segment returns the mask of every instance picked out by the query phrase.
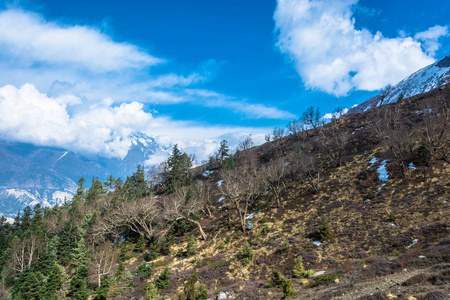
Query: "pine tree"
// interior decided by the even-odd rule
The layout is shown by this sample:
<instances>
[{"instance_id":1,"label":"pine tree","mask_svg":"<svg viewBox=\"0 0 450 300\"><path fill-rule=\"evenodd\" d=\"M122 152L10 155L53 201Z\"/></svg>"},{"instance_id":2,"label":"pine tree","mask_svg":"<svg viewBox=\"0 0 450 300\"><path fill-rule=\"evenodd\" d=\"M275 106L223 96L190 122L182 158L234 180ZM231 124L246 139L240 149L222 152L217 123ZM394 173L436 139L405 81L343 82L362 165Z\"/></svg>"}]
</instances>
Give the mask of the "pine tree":
<instances>
[{"instance_id":1,"label":"pine tree","mask_svg":"<svg viewBox=\"0 0 450 300\"><path fill-rule=\"evenodd\" d=\"M235 164L233 155L231 155L227 160L226 162L225 169L230 170L234 169L235 168Z\"/></svg>"},{"instance_id":2,"label":"pine tree","mask_svg":"<svg viewBox=\"0 0 450 300\"><path fill-rule=\"evenodd\" d=\"M218 153L218 157L219 155L221 165L223 165L224 159L230 155L229 152L230 151L228 145L227 147L227 142L226 140L222 140L219 146Z\"/></svg>"},{"instance_id":3,"label":"pine tree","mask_svg":"<svg viewBox=\"0 0 450 300\"><path fill-rule=\"evenodd\" d=\"M97 290L95 299L101 300L105 300L108 298L108 294L110 287L110 282L107 276L103 276L101 281L101 285Z\"/></svg>"},{"instance_id":4,"label":"pine tree","mask_svg":"<svg viewBox=\"0 0 450 300\"><path fill-rule=\"evenodd\" d=\"M71 264L77 267L83 266L87 266L88 262L89 254L89 250L83 237L78 241L76 248L73 251Z\"/></svg>"},{"instance_id":5,"label":"pine tree","mask_svg":"<svg viewBox=\"0 0 450 300\"><path fill-rule=\"evenodd\" d=\"M179 150L177 145L175 145L172 154L168 159L168 165L170 169L165 177L164 182L167 188L167 193L173 193L176 187L188 184L190 179L191 175L189 170L192 165L191 160L187 154L183 153Z\"/></svg>"},{"instance_id":6,"label":"pine tree","mask_svg":"<svg viewBox=\"0 0 450 300\"><path fill-rule=\"evenodd\" d=\"M88 284L88 270L86 266L80 266L77 270L77 272L75 276L70 280L69 295L75 300L84 300L88 299L89 295Z\"/></svg>"},{"instance_id":7,"label":"pine tree","mask_svg":"<svg viewBox=\"0 0 450 300\"><path fill-rule=\"evenodd\" d=\"M71 257L73 251L77 246L77 241L81 238L79 230L77 225L72 225L69 221L64 227L62 231L59 235L59 240L57 248L57 255L61 260L63 264L67 263Z\"/></svg>"},{"instance_id":8,"label":"pine tree","mask_svg":"<svg viewBox=\"0 0 450 300\"><path fill-rule=\"evenodd\" d=\"M324 215L322 218L321 223L320 227L319 225L318 233L320 241L325 241L330 239L333 238L333 234L331 224L329 219Z\"/></svg>"},{"instance_id":9,"label":"pine tree","mask_svg":"<svg viewBox=\"0 0 450 300\"><path fill-rule=\"evenodd\" d=\"M41 294L41 299L56 300L60 299L57 295L57 291L61 288L63 281L62 271L62 267L60 266L55 262L50 267L49 275L42 289Z\"/></svg>"},{"instance_id":10,"label":"pine tree","mask_svg":"<svg viewBox=\"0 0 450 300\"><path fill-rule=\"evenodd\" d=\"M169 268L167 266L163 271L158 278L155 283L156 286L159 290L167 288L170 286L169 279L172 274Z\"/></svg>"},{"instance_id":11,"label":"pine tree","mask_svg":"<svg viewBox=\"0 0 450 300\"><path fill-rule=\"evenodd\" d=\"M103 186L102 182L97 178L99 177L93 177L90 189L88 189L86 194L85 201L87 203L94 203L99 200L103 198L103 197L106 193L106 191L103 187Z\"/></svg>"}]
</instances>

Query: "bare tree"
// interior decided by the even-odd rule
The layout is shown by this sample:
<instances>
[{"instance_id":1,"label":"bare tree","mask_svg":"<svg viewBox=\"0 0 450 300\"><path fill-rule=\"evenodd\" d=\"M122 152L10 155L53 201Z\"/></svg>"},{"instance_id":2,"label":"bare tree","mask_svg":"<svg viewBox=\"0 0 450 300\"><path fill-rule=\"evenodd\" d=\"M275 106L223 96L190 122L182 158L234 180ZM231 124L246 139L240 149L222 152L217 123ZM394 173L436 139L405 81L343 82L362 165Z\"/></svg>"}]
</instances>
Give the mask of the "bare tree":
<instances>
[{"instance_id":1,"label":"bare tree","mask_svg":"<svg viewBox=\"0 0 450 300\"><path fill-rule=\"evenodd\" d=\"M371 126L374 132L380 139L384 139L389 130L395 129L402 115L401 113L400 104L396 103L396 104L388 106L382 106L377 111L376 109L372 118L372 122Z\"/></svg>"},{"instance_id":2,"label":"bare tree","mask_svg":"<svg viewBox=\"0 0 450 300\"><path fill-rule=\"evenodd\" d=\"M36 235L31 235L30 237L26 237L21 241L16 236L12 241L10 250L11 260L11 269L13 269L21 274L26 266L30 267L33 262L37 259L39 251L42 249L43 244Z\"/></svg>"},{"instance_id":3,"label":"bare tree","mask_svg":"<svg viewBox=\"0 0 450 300\"><path fill-rule=\"evenodd\" d=\"M91 271L97 283L99 288L101 284L101 276L111 274L114 270L116 266L116 261L115 252L114 246L109 243L104 243L95 249L92 254L90 258L90 263Z\"/></svg>"},{"instance_id":4,"label":"bare tree","mask_svg":"<svg viewBox=\"0 0 450 300\"><path fill-rule=\"evenodd\" d=\"M322 169L323 165L321 161L317 158L317 153L312 151L300 151L295 153L291 157L291 163L292 171L306 181L307 185L312 189L313 193L319 193L320 189L320 176Z\"/></svg>"},{"instance_id":5,"label":"bare tree","mask_svg":"<svg viewBox=\"0 0 450 300\"><path fill-rule=\"evenodd\" d=\"M255 202L262 192L263 188L262 175L261 171L257 166L256 157L250 157L244 164L232 170L223 171L222 174L223 178L223 182L219 188L221 193L225 198L228 201L236 208L241 227L244 233L246 228L246 224L245 220L249 209Z\"/></svg>"},{"instance_id":6,"label":"bare tree","mask_svg":"<svg viewBox=\"0 0 450 300\"><path fill-rule=\"evenodd\" d=\"M271 146L273 146L276 152L274 155L276 156L280 156L285 154L284 144L283 141L283 137L285 136L286 132L284 128L274 128L271 134L267 134L265 135L265 139L268 143L272 142Z\"/></svg>"},{"instance_id":7,"label":"bare tree","mask_svg":"<svg viewBox=\"0 0 450 300\"><path fill-rule=\"evenodd\" d=\"M237 147L238 152L239 151L243 151L253 147L254 145L253 140L252 142L251 134L249 134L242 142L241 141Z\"/></svg>"},{"instance_id":8,"label":"bare tree","mask_svg":"<svg viewBox=\"0 0 450 300\"><path fill-rule=\"evenodd\" d=\"M294 120L290 122L289 122L287 126L287 128L290 134L294 135L298 133L303 131L302 123L298 120Z\"/></svg>"},{"instance_id":9,"label":"bare tree","mask_svg":"<svg viewBox=\"0 0 450 300\"><path fill-rule=\"evenodd\" d=\"M193 189L194 197L201 200L202 205L203 204L200 208L204 214L211 218L213 217L210 207L213 195L213 191L211 183L210 183L206 181L200 181L194 184L193 185Z\"/></svg>"},{"instance_id":10,"label":"bare tree","mask_svg":"<svg viewBox=\"0 0 450 300\"><path fill-rule=\"evenodd\" d=\"M346 146L349 139L349 135L345 129L338 128L338 124L329 124L328 126L324 127L320 130L319 144L326 154L329 157L336 167L339 167L341 164L343 154Z\"/></svg>"},{"instance_id":11,"label":"bare tree","mask_svg":"<svg viewBox=\"0 0 450 300\"><path fill-rule=\"evenodd\" d=\"M116 233L118 229L125 227L135 232L144 236L149 239L153 237L160 237L164 236L168 229L161 216L160 210L157 199L153 196L148 196L138 200L124 203L111 210L99 223L97 227L97 232L104 233Z\"/></svg>"},{"instance_id":12,"label":"bare tree","mask_svg":"<svg viewBox=\"0 0 450 300\"><path fill-rule=\"evenodd\" d=\"M311 106L304 112L300 120L304 125L305 129L309 127L311 129L315 129L313 130L317 131L319 127L323 125L323 121L321 117L321 113L319 109L320 108L315 108ZM307 134L308 136L308 131Z\"/></svg>"},{"instance_id":13,"label":"bare tree","mask_svg":"<svg viewBox=\"0 0 450 300\"><path fill-rule=\"evenodd\" d=\"M423 121L419 126L423 143L428 151L431 157L437 160L441 160L447 163L450 163L450 106L449 108L450 99L442 101L433 101L422 108L422 112L424 115Z\"/></svg>"},{"instance_id":14,"label":"bare tree","mask_svg":"<svg viewBox=\"0 0 450 300\"><path fill-rule=\"evenodd\" d=\"M413 140L413 133L412 129L408 126L404 125L396 125L395 129L391 129L387 131L385 137L384 135L384 140L388 147L390 151L392 160L400 167L402 178L404 178L407 167L407 162L412 154Z\"/></svg>"},{"instance_id":15,"label":"bare tree","mask_svg":"<svg viewBox=\"0 0 450 300\"><path fill-rule=\"evenodd\" d=\"M277 207L282 207L281 199L281 195L282 191L286 188L286 177L288 173L288 163L284 158L280 158L276 160L267 164L265 168L263 169L264 173L263 179L265 184L273 194L277 203Z\"/></svg>"},{"instance_id":16,"label":"bare tree","mask_svg":"<svg viewBox=\"0 0 450 300\"><path fill-rule=\"evenodd\" d=\"M198 213L201 209L205 202L205 198L201 198L201 194L195 194L191 193L191 187L185 186L181 187L177 187L172 195L167 196L163 198L163 211L166 219L173 223L175 221L181 219L191 222L197 225L202 236L204 240L207 240L207 236L202 227L200 222L191 218L192 215Z\"/></svg>"}]
</instances>

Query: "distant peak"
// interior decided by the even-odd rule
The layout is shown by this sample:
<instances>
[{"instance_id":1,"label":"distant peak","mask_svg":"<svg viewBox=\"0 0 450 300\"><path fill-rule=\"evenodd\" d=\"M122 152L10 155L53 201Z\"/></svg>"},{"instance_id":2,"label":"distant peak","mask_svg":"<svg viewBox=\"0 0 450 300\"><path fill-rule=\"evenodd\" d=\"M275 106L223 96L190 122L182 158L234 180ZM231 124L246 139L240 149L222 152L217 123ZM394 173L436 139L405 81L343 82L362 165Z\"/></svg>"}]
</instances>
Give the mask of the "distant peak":
<instances>
[{"instance_id":1,"label":"distant peak","mask_svg":"<svg viewBox=\"0 0 450 300\"><path fill-rule=\"evenodd\" d=\"M436 66L440 68L449 68L450 66L450 55L445 57L437 63Z\"/></svg>"}]
</instances>

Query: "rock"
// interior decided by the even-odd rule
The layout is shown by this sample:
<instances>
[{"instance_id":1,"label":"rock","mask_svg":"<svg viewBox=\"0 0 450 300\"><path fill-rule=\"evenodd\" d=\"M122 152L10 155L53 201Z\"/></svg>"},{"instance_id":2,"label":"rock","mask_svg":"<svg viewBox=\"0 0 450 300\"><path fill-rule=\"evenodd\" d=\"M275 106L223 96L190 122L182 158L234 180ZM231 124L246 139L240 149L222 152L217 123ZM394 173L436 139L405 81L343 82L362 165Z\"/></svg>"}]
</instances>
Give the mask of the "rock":
<instances>
[{"instance_id":1,"label":"rock","mask_svg":"<svg viewBox=\"0 0 450 300\"><path fill-rule=\"evenodd\" d=\"M220 300L227 299L228 297L226 293L222 292L220 292L216 298L216 300Z\"/></svg>"},{"instance_id":2,"label":"rock","mask_svg":"<svg viewBox=\"0 0 450 300\"><path fill-rule=\"evenodd\" d=\"M316 277L321 276L325 274L325 271L318 271L318 273L317 271L313 277Z\"/></svg>"},{"instance_id":3,"label":"rock","mask_svg":"<svg viewBox=\"0 0 450 300\"><path fill-rule=\"evenodd\" d=\"M423 255L419 255L418 258L420 259L424 259L427 257Z\"/></svg>"}]
</instances>

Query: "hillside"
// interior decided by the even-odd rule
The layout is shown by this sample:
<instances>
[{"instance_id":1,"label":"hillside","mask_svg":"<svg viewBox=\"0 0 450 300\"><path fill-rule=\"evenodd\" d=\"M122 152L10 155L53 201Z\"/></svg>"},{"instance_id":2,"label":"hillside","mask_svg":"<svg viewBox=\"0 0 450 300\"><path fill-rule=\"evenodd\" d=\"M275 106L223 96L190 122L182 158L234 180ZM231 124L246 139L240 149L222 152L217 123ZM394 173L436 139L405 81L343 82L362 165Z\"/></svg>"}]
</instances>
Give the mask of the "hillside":
<instances>
[{"instance_id":1,"label":"hillside","mask_svg":"<svg viewBox=\"0 0 450 300\"><path fill-rule=\"evenodd\" d=\"M423 94L361 113L344 116L324 125L317 110L310 108L301 118L289 124L291 134L287 136L278 128L268 137L269 142L257 147L243 143L239 151L231 156L225 144L207 165L190 169L190 158L175 147L171 156L158 172L146 176L140 168L125 181L94 182L88 190L80 183L73 201L62 207L29 210L11 226L3 220L0 230L2 298L28 299L159 299L156 295L180 299L447 299L450 292L450 104L450 85Z\"/></svg>"}]
</instances>

